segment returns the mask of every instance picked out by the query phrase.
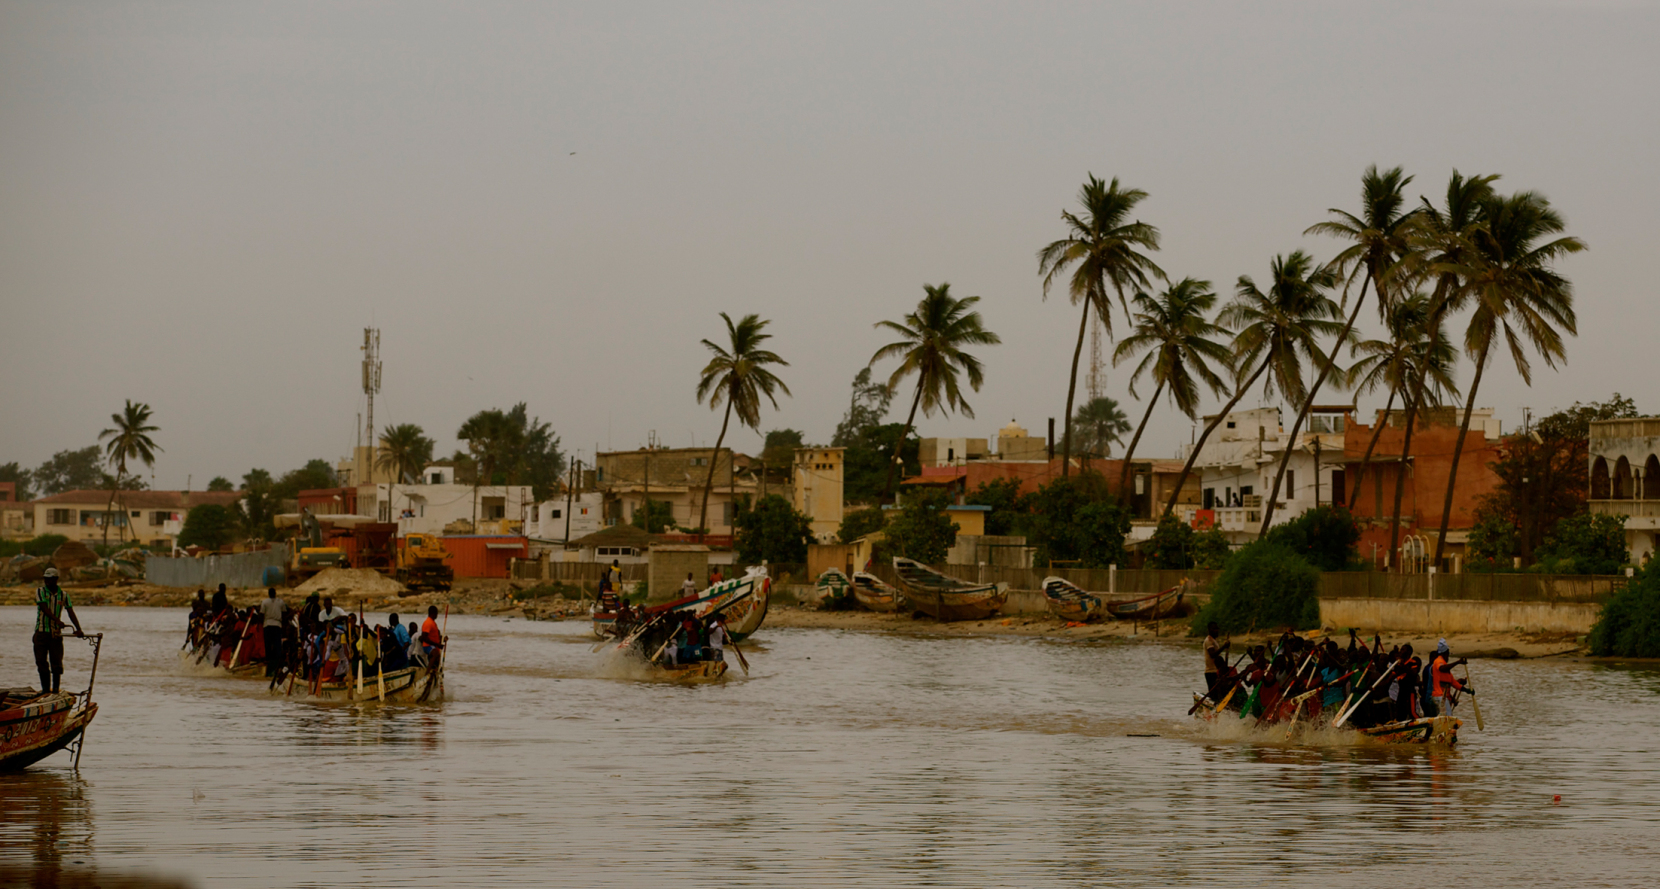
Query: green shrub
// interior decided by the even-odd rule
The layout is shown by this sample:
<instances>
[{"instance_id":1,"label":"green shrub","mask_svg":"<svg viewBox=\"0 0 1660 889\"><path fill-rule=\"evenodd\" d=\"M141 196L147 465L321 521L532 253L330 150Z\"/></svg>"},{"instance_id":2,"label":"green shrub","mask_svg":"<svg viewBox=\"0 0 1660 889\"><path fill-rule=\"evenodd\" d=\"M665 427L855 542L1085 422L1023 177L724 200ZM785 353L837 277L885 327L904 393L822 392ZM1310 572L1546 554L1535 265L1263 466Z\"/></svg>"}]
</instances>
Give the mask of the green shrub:
<instances>
[{"instance_id":1,"label":"green shrub","mask_svg":"<svg viewBox=\"0 0 1660 889\"><path fill-rule=\"evenodd\" d=\"M938 564L944 562L948 551L954 544L959 526L952 521L946 509L953 501L946 492L935 490L922 490L907 493L905 505L889 520L885 530L885 535L895 554L927 564Z\"/></svg>"},{"instance_id":2,"label":"green shrub","mask_svg":"<svg viewBox=\"0 0 1660 889\"><path fill-rule=\"evenodd\" d=\"M882 529L887 519L880 507L870 507L846 512L838 530L838 541L845 545L851 545L864 536Z\"/></svg>"},{"instance_id":3,"label":"green shrub","mask_svg":"<svg viewBox=\"0 0 1660 889\"><path fill-rule=\"evenodd\" d=\"M1615 594L1604 607L1588 638L1592 655L1631 657L1660 657L1660 570L1651 564L1649 568L1637 574L1625 589Z\"/></svg>"},{"instance_id":4,"label":"green shrub","mask_svg":"<svg viewBox=\"0 0 1660 889\"><path fill-rule=\"evenodd\" d=\"M8 558L21 554L39 557L51 555L59 547L70 539L60 534L45 534L25 541L0 541L0 558Z\"/></svg>"},{"instance_id":5,"label":"green shrub","mask_svg":"<svg viewBox=\"0 0 1660 889\"><path fill-rule=\"evenodd\" d=\"M793 508L789 501L776 494L770 494L752 506L748 498L740 498L736 521L736 546L738 560L744 564L779 563L805 563L807 556L807 547L812 538L810 519Z\"/></svg>"},{"instance_id":6,"label":"green shrub","mask_svg":"<svg viewBox=\"0 0 1660 889\"><path fill-rule=\"evenodd\" d=\"M1141 550L1146 556L1144 567L1160 569L1217 569L1223 567L1231 551L1227 538L1219 529L1213 528L1203 531L1196 531L1170 514L1161 519L1155 532Z\"/></svg>"},{"instance_id":7,"label":"green shrub","mask_svg":"<svg viewBox=\"0 0 1660 889\"><path fill-rule=\"evenodd\" d=\"M1211 589L1211 599L1194 618L1191 627L1194 635L1203 635L1207 624L1214 619L1226 633L1240 633L1289 627L1300 630L1318 627L1320 622L1318 593L1320 572L1305 559L1288 547L1271 539L1264 539L1249 545L1232 556Z\"/></svg>"},{"instance_id":8,"label":"green shrub","mask_svg":"<svg viewBox=\"0 0 1660 889\"><path fill-rule=\"evenodd\" d=\"M236 519L231 509L217 504L203 504L193 508L187 513L183 527L177 539L178 545L184 547L195 545L211 550L216 550L232 541L235 537Z\"/></svg>"},{"instance_id":9,"label":"green shrub","mask_svg":"<svg viewBox=\"0 0 1660 889\"><path fill-rule=\"evenodd\" d=\"M1127 564L1124 542L1130 528L1130 514L1111 493L1099 472L1085 472L1074 476L1056 479L1045 485L1027 499L1030 512L1024 520L1029 543L1036 548L1036 563L1077 562L1083 567L1096 568Z\"/></svg>"},{"instance_id":10,"label":"green shrub","mask_svg":"<svg viewBox=\"0 0 1660 889\"><path fill-rule=\"evenodd\" d=\"M1358 526L1351 514L1344 508L1333 506L1319 506L1284 524L1270 530L1266 539L1281 544L1305 559L1320 571L1345 571L1357 557L1356 548L1360 535Z\"/></svg>"},{"instance_id":11,"label":"green shrub","mask_svg":"<svg viewBox=\"0 0 1660 889\"><path fill-rule=\"evenodd\" d=\"M1625 516L1597 515L1581 512L1558 521L1537 552L1539 562L1536 569L1546 573L1561 574L1618 574L1629 560L1624 531Z\"/></svg>"}]
</instances>

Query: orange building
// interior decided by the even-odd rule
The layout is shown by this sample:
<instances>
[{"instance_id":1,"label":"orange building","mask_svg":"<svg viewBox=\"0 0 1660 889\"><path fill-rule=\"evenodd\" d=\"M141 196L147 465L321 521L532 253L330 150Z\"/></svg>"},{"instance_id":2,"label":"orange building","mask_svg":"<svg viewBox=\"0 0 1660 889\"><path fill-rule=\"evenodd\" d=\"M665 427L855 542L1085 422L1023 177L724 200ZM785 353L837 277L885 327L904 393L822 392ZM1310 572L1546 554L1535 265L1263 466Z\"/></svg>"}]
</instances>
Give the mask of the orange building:
<instances>
[{"instance_id":1,"label":"orange building","mask_svg":"<svg viewBox=\"0 0 1660 889\"><path fill-rule=\"evenodd\" d=\"M1395 411L1377 421L1387 423L1364 470L1360 466L1377 425L1348 425L1344 443L1345 479L1349 486L1351 509L1361 528L1359 553L1380 567L1397 561L1389 555L1405 550L1409 559L1420 554L1433 558L1462 412L1450 408L1424 412L1414 426L1411 450L1404 462L1401 455L1405 432L1405 412ZM1465 542L1481 497L1499 487L1499 480L1490 465L1502 458L1501 422L1492 417L1492 409L1476 410L1460 458L1448 530L1446 553L1462 562ZM1391 546L1389 527L1394 505L1395 486L1404 465L1406 474L1402 497L1399 539ZM1445 570L1458 570L1451 563Z\"/></svg>"}]
</instances>

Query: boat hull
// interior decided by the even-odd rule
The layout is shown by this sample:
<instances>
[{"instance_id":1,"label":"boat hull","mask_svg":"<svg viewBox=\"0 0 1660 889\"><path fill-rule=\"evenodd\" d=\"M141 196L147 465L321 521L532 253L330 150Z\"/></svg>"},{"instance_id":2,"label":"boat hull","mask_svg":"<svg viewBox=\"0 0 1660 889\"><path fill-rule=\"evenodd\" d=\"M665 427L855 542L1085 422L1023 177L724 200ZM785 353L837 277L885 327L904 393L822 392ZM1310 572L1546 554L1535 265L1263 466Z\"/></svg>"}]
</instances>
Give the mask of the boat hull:
<instances>
[{"instance_id":1,"label":"boat hull","mask_svg":"<svg viewBox=\"0 0 1660 889\"><path fill-rule=\"evenodd\" d=\"M1110 601L1106 603L1105 612L1114 619L1132 621L1148 621L1159 620L1179 615L1182 611L1185 591L1179 587L1151 596L1145 596L1128 600Z\"/></svg>"},{"instance_id":2,"label":"boat hull","mask_svg":"<svg viewBox=\"0 0 1660 889\"><path fill-rule=\"evenodd\" d=\"M653 668L659 679L680 684L699 684L717 681L724 676L728 668L724 660L717 661L702 661L671 667L658 666Z\"/></svg>"},{"instance_id":3,"label":"boat hull","mask_svg":"<svg viewBox=\"0 0 1660 889\"><path fill-rule=\"evenodd\" d=\"M897 591L873 575L862 572L854 574L852 582L852 593L856 601L865 609L880 613L891 613L897 611Z\"/></svg>"},{"instance_id":4,"label":"boat hull","mask_svg":"<svg viewBox=\"0 0 1660 889\"><path fill-rule=\"evenodd\" d=\"M12 772L21 770L68 746L81 737L97 712L97 704L89 702L77 707L75 696L61 693L40 696L0 710L0 772Z\"/></svg>"},{"instance_id":5,"label":"boat hull","mask_svg":"<svg viewBox=\"0 0 1660 889\"><path fill-rule=\"evenodd\" d=\"M380 680L385 680L385 701L400 703L431 703L443 700L443 667L433 670L416 666L389 672L382 677L367 673L363 678L362 693L358 693L355 675L345 682L326 681L307 690L314 699L329 701L380 701ZM300 683L296 681L296 691Z\"/></svg>"},{"instance_id":6,"label":"boat hull","mask_svg":"<svg viewBox=\"0 0 1660 889\"><path fill-rule=\"evenodd\" d=\"M1071 622L1086 623L1098 620L1105 614L1105 602L1101 597L1083 590L1065 579L1057 577L1048 577L1042 585L1048 610L1056 617Z\"/></svg>"},{"instance_id":7,"label":"boat hull","mask_svg":"<svg viewBox=\"0 0 1660 889\"><path fill-rule=\"evenodd\" d=\"M987 619L1000 613L1007 599L1007 584L971 584L941 573L910 559L894 558L894 566L901 586L900 593L907 608L943 622Z\"/></svg>"}]
</instances>

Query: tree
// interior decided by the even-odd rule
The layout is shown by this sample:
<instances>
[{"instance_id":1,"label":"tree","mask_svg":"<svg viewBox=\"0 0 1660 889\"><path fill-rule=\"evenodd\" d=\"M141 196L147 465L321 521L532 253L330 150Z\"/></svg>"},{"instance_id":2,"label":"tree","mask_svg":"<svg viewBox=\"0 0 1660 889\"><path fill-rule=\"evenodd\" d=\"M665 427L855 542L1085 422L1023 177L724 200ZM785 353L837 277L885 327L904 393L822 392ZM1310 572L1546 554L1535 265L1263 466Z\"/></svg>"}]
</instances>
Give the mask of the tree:
<instances>
[{"instance_id":1,"label":"tree","mask_svg":"<svg viewBox=\"0 0 1660 889\"><path fill-rule=\"evenodd\" d=\"M794 461L795 451L804 445L803 432L792 429L780 429L766 432L761 458L765 471L769 477L789 479Z\"/></svg>"},{"instance_id":2,"label":"tree","mask_svg":"<svg viewBox=\"0 0 1660 889\"><path fill-rule=\"evenodd\" d=\"M636 509L630 524L652 534L660 534L677 528L674 521L672 504L666 501L654 501L648 500L641 507Z\"/></svg>"},{"instance_id":3,"label":"tree","mask_svg":"<svg viewBox=\"0 0 1660 889\"><path fill-rule=\"evenodd\" d=\"M1238 278L1234 297L1217 318L1222 327L1234 330L1233 349L1236 386L1232 398L1213 416L1192 448L1183 469L1176 481L1163 512L1172 513L1185 481L1211 433L1265 373L1264 397L1272 397L1277 388L1289 401L1300 401L1306 393L1302 378L1302 359L1322 355L1316 339L1340 329L1332 319L1342 317L1339 306L1322 292L1337 282L1331 270L1316 268L1311 257L1299 250L1272 260L1270 284L1265 292L1248 276Z\"/></svg>"},{"instance_id":4,"label":"tree","mask_svg":"<svg viewBox=\"0 0 1660 889\"><path fill-rule=\"evenodd\" d=\"M1128 309L1124 294L1126 288L1150 286L1149 275L1163 280L1164 273L1143 251L1158 251L1160 236L1158 228L1129 218L1135 208L1148 194L1138 189L1121 189L1116 177L1108 185L1090 174L1078 193L1083 215L1063 210L1061 215L1069 234L1041 249L1037 255L1045 300L1054 281L1070 268L1069 293L1073 305L1084 305L1071 365L1065 416L1072 417L1079 363L1091 310L1110 335L1112 330L1111 306L1107 290L1109 283L1127 313ZM1070 475L1071 427L1069 423L1062 440L1062 477Z\"/></svg>"},{"instance_id":5,"label":"tree","mask_svg":"<svg viewBox=\"0 0 1660 889\"><path fill-rule=\"evenodd\" d=\"M745 564L776 563L793 564L806 562L807 547L811 540L811 522L808 517L796 511L788 501L777 495L767 495L752 507L748 497L741 498L735 522L736 526L735 544L739 561Z\"/></svg>"},{"instance_id":6,"label":"tree","mask_svg":"<svg viewBox=\"0 0 1660 889\"><path fill-rule=\"evenodd\" d=\"M926 416L954 410L971 419L975 414L961 392L961 377L966 377L969 387L977 393L983 382L983 367L979 359L965 351L968 346L994 345L1001 342L996 334L984 328L980 314L970 309L981 299L975 295L959 299L952 296L947 282L938 286L924 285L925 295L901 322L881 321L874 326L896 333L900 339L877 350L869 364L891 357L902 359L887 381L888 390L897 390L899 382L909 375L916 375L916 390L900 441L909 436L919 407ZM883 494L884 500L893 492L896 461L890 463Z\"/></svg>"},{"instance_id":7,"label":"tree","mask_svg":"<svg viewBox=\"0 0 1660 889\"><path fill-rule=\"evenodd\" d=\"M1203 634L1208 623L1215 621L1223 632L1233 634L1289 628L1295 630L1312 629L1320 626L1318 570L1282 543L1260 538L1232 555L1212 587L1210 600L1194 617L1190 625L1193 635Z\"/></svg>"},{"instance_id":8,"label":"tree","mask_svg":"<svg viewBox=\"0 0 1660 889\"><path fill-rule=\"evenodd\" d=\"M274 518L280 508L280 500L272 494L275 484L269 472L255 467L243 476L242 497L233 509L234 517L244 534L250 538L270 539L275 536Z\"/></svg>"},{"instance_id":9,"label":"tree","mask_svg":"<svg viewBox=\"0 0 1660 889\"><path fill-rule=\"evenodd\" d=\"M1145 292L1136 292L1132 333L1118 344L1113 356L1114 366L1140 352L1147 352L1130 377L1129 392L1135 398L1135 382L1147 373L1156 385L1143 416L1125 453L1119 481L1119 493L1127 491L1131 462L1142 435L1161 394L1168 393L1175 406L1190 419L1197 419L1201 382L1218 396L1228 387L1211 367L1211 361L1224 368L1231 368L1234 356L1229 348L1211 338L1228 333L1205 318L1217 299L1209 282L1188 277L1172 285L1156 297Z\"/></svg>"},{"instance_id":10,"label":"tree","mask_svg":"<svg viewBox=\"0 0 1660 889\"><path fill-rule=\"evenodd\" d=\"M1359 359L1348 371L1348 383L1356 397L1380 389L1386 389L1389 394L1382 417L1376 424L1351 486L1348 505L1352 507L1359 495L1360 485L1398 394L1406 391L1410 402L1413 398L1427 399L1431 405L1440 405L1444 398L1456 397L1457 387L1452 375L1458 357L1441 324L1430 325L1437 314L1430 296L1419 293L1396 301L1388 313L1386 338L1356 342L1350 352ZM1421 376L1426 385L1420 389L1413 388Z\"/></svg>"},{"instance_id":11,"label":"tree","mask_svg":"<svg viewBox=\"0 0 1660 889\"><path fill-rule=\"evenodd\" d=\"M1144 567L1159 569L1197 569L1212 570L1222 568L1228 559L1231 549L1226 537L1219 529L1211 528L1204 531L1195 531L1192 527L1170 515L1165 515L1160 520L1153 534L1140 549L1146 558Z\"/></svg>"},{"instance_id":12,"label":"tree","mask_svg":"<svg viewBox=\"0 0 1660 889\"><path fill-rule=\"evenodd\" d=\"M758 431L762 396L777 410L776 392L791 394L789 389L768 367L790 365L778 355L761 347L772 336L764 332L770 322L752 313L735 322L723 311L720 315L726 326L727 344L723 346L706 339L700 341L713 355L701 372L696 392L699 404L706 400L713 411L725 406L725 414L714 452L716 458L710 460L699 515L698 528L707 528L707 510L719 454L733 414L737 414L741 424Z\"/></svg>"},{"instance_id":13,"label":"tree","mask_svg":"<svg viewBox=\"0 0 1660 889\"><path fill-rule=\"evenodd\" d=\"M1625 588L1616 592L1605 605L1587 640L1591 655L1604 656L1660 658L1660 563L1651 563L1647 568L1638 572Z\"/></svg>"},{"instance_id":14,"label":"tree","mask_svg":"<svg viewBox=\"0 0 1660 889\"><path fill-rule=\"evenodd\" d=\"M533 498L539 501L549 499L560 482L565 466L565 458L560 449L560 438L552 433L550 423L528 416L526 403L520 402L504 414L506 429L504 444L507 450L502 459L501 467L505 472L505 485L527 484L531 486Z\"/></svg>"},{"instance_id":15,"label":"tree","mask_svg":"<svg viewBox=\"0 0 1660 889\"><path fill-rule=\"evenodd\" d=\"M1057 478L1032 493L1025 521L1029 543L1036 549L1036 563L1047 565L1057 562L1076 562L1085 567L1102 568L1127 562L1124 541L1130 529L1130 515L1117 498L1108 493L1106 481L1098 472L1085 472L1073 477Z\"/></svg>"},{"instance_id":16,"label":"tree","mask_svg":"<svg viewBox=\"0 0 1660 889\"><path fill-rule=\"evenodd\" d=\"M273 485L272 496L280 500L295 500L301 491L329 489L338 486L338 478L335 471L325 459L313 458L302 467L287 472Z\"/></svg>"},{"instance_id":17,"label":"tree","mask_svg":"<svg viewBox=\"0 0 1660 889\"><path fill-rule=\"evenodd\" d=\"M1345 571L1357 557L1356 547L1361 531L1351 514L1342 506L1322 505L1270 530L1266 539L1283 545L1321 571Z\"/></svg>"},{"instance_id":18,"label":"tree","mask_svg":"<svg viewBox=\"0 0 1660 889\"><path fill-rule=\"evenodd\" d=\"M203 504L192 508L186 515L185 521L177 540L177 545L181 547L197 546L210 550L216 550L233 541L237 521L232 509L216 504Z\"/></svg>"},{"instance_id":19,"label":"tree","mask_svg":"<svg viewBox=\"0 0 1660 889\"><path fill-rule=\"evenodd\" d=\"M1130 431L1131 425L1115 399L1102 396L1090 400L1079 407L1072 423L1077 432L1078 453L1083 456L1110 458L1112 443L1123 444L1123 435Z\"/></svg>"},{"instance_id":20,"label":"tree","mask_svg":"<svg viewBox=\"0 0 1660 889\"><path fill-rule=\"evenodd\" d=\"M892 553L926 564L939 564L944 562L950 548L954 545L959 527L946 512L952 498L946 492L937 490L921 490L908 495L905 503L886 524L884 534Z\"/></svg>"},{"instance_id":21,"label":"tree","mask_svg":"<svg viewBox=\"0 0 1660 889\"><path fill-rule=\"evenodd\" d=\"M1465 337L1465 351L1474 361L1474 371L1452 459L1436 547L1435 564L1442 559L1457 478L1458 467L1480 383L1493 345L1502 334L1516 370L1526 384L1531 385L1531 365L1524 351L1530 345L1552 369L1566 354L1562 333L1577 334L1571 282L1554 270L1558 260L1587 248L1583 241L1570 235L1543 240L1566 230L1565 221L1538 192L1520 192L1508 197L1493 196L1486 201L1481 223L1470 233L1460 256L1436 269L1455 276L1462 283L1453 299L1473 306Z\"/></svg>"},{"instance_id":22,"label":"tree","mask_svg":"<svg viewBox=\"0 0 1660 889\"><path fill-rule=\"evenodd\" d=\"M153 466L156 452L161 450L149 436L160 428L149 424L153 412L147 404L133 402L128 399L121 413L111 415L113 426L100 432L98 440L106 442L105 456L109 464L117 470L106 511L103 533L103 546L108 546L109 515L113 510L117 492L126 475L128 459L140 460L145 466ZM124 508L121 528L127 528Z\"/></svg>"},{"instance_id":23,"label":"tree","mask_svg":"<svg viewBox=\"0 0 1660 889\"><path fill-rule=\"evenodd\" d=\"M846 447L844 454L844 503L877 503L882 496L887 475L897 456L901 472L909 477L920 473L920 440L909 436L901 437L906 430L900 422L864 428Z\"/></svg>"},{"instance_id":24,"label":"tree","mask_svg":"<svg viewBox=\"0 0 1660 889\"><path fill-rule=\"evenodd\" d=\"M1373 164L1363 173L1361 217L1333 208L1329 211L1336 219L1314 224L1304 234L1322 233L1353 240L1355 244L1335 257L1326 269L1341 274L1347 271L1350 284L1356 274L1365 274L1354 306L1296 416L1264 509L1259 535L1266 535L1276 510L1278 496L1302 426L1322 385L1335 368L1338 354L1352 331L1364 302L1368 282L1377 291L1380 316L1386 318L1392 306L1391 296L1385 285L1389 273L1408 249L1408 235L1416 210L1402 211L1407 203L1402 190L1411 180L1399 166L1381 174Z\"/></svg>"},{"instance_id":25,"label":"tree","mask_svg":"<svg viewBox=\"0 0 1660 889\"><path fill-rule=\"evenodd\" d=\"M1625 542L1625 515L1593 514L1583 512L1560 519L1539 549L1540 566L1549 573L1614 575L1630 561Z\"/></svg>"},{"instance_id":26,"label":"tree","mask_svg":"<svg viewBox=\"0 0 1660 889\"><path fill-rule=\"evenodd\" d=\"M16 484L14 497L19 501L26 502L34 499L32 488L33 480L33 473L29 470L20 468L16 461L0 465L0 483L9 482Z\"/></svg>"},{"instance_id":27,"label":"tree","mask_svg":"<svg viewBox=\"0 0 1660 889\"><path fill-rule=\"evenodd\" d=\"M427 464L431 462L435 442L426 436L420 426L408 422L383 429L376 459L376 468L391 475L393 480L388 489L389 516L393 522L397 522L395 491L397 482L415 478Z\"/></svg>"},{"instance_id":28,"label":"tree","mask_svg":"<svg viewBox=\"0 0 1660 889\"><path fill-rule=\"evenodd\" d=\"M868 365L859 370L852 383L849 409L837 426L830 443L835 447L849 447L866 431L879 425L888 411L894 393L886 385L872 382L872 370Z\"/></svg>"},{"instance_id":29,"label":"tree","mask_svg":"<svg viewBox=\"0 0 1660 889\"><path fill-rule=\"evenodd\" d=\"M1015 535L1024 515L1028 511L1029 495L1021 494L1021 481L1010 478L1002 478L982 483L964 498L968 504L992 507L985 517L985 534L995 536Z\"/></svg>"},{"instance_id":30,"label":"tree","mask_svg":"<svg viewBox=\"0 0 1660 889\"><path fill-rule=\"evenodd\" d=\"M233 483L222 476L215 476L207 483L206 490L209 492L230 492L235 490Z\"/></svg>"},{"instance_id":31,"label":"tree","mask_svg":"<svg viewBox=\"0 0 1660 889\"><path fill-rule=\"evenodd\" d=\"M496 484L496 470L510 460L515 447L513 426L503 411L493 408L477 412L466 420L455 434L458 439L467 442L467 451L477 468L472 477L473 498L472 521L476 528L478 517L477 503L480 484Z\"/></svg>"},{"instance_id":32,"label":"tree","mask_svg":"<svg viewBox=\"0 0 1660 889\"><path fill-rule=\"evenodd\" d=\"M92 490L109 487L112 478L102 470L101 465L103 459L102 450L97 444L80 449L59 451L32 472L32 479L38 489L38 496L45 497L75 490Z\"/></svg>"},{"instance_id":33,"label":"tree","mask_svg":"<svg viewBox=\"0 0 1660 889\"><path fill-rule=\"evenodd\" d=\"M884 527L886 520L883 510L879 507L869 507L862 509L846 511L838 530L838 539L841 544L850 545L867 535L879 531Z\"/></svg>"}]
</instances>

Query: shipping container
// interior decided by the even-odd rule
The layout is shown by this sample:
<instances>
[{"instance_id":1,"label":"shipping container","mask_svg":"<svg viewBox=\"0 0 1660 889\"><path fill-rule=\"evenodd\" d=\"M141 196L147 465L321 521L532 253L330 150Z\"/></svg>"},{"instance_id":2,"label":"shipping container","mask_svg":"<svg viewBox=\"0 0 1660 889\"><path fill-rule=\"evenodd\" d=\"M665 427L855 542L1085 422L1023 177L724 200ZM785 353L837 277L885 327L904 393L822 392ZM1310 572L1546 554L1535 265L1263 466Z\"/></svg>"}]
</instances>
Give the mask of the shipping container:
<instances>
[{"instance_id":1,"label":"shipping container","mask_svg":"<svg viewBox=\"0 0 1660 889\"><path fill-rule=\"evenodd\" d=\"M441 537L443 547L453 555L447 564L452 567L457 578L509 578L510 559L529 557L529 540L522 536L456 535Z\"/></svg>"}]
</instances>

